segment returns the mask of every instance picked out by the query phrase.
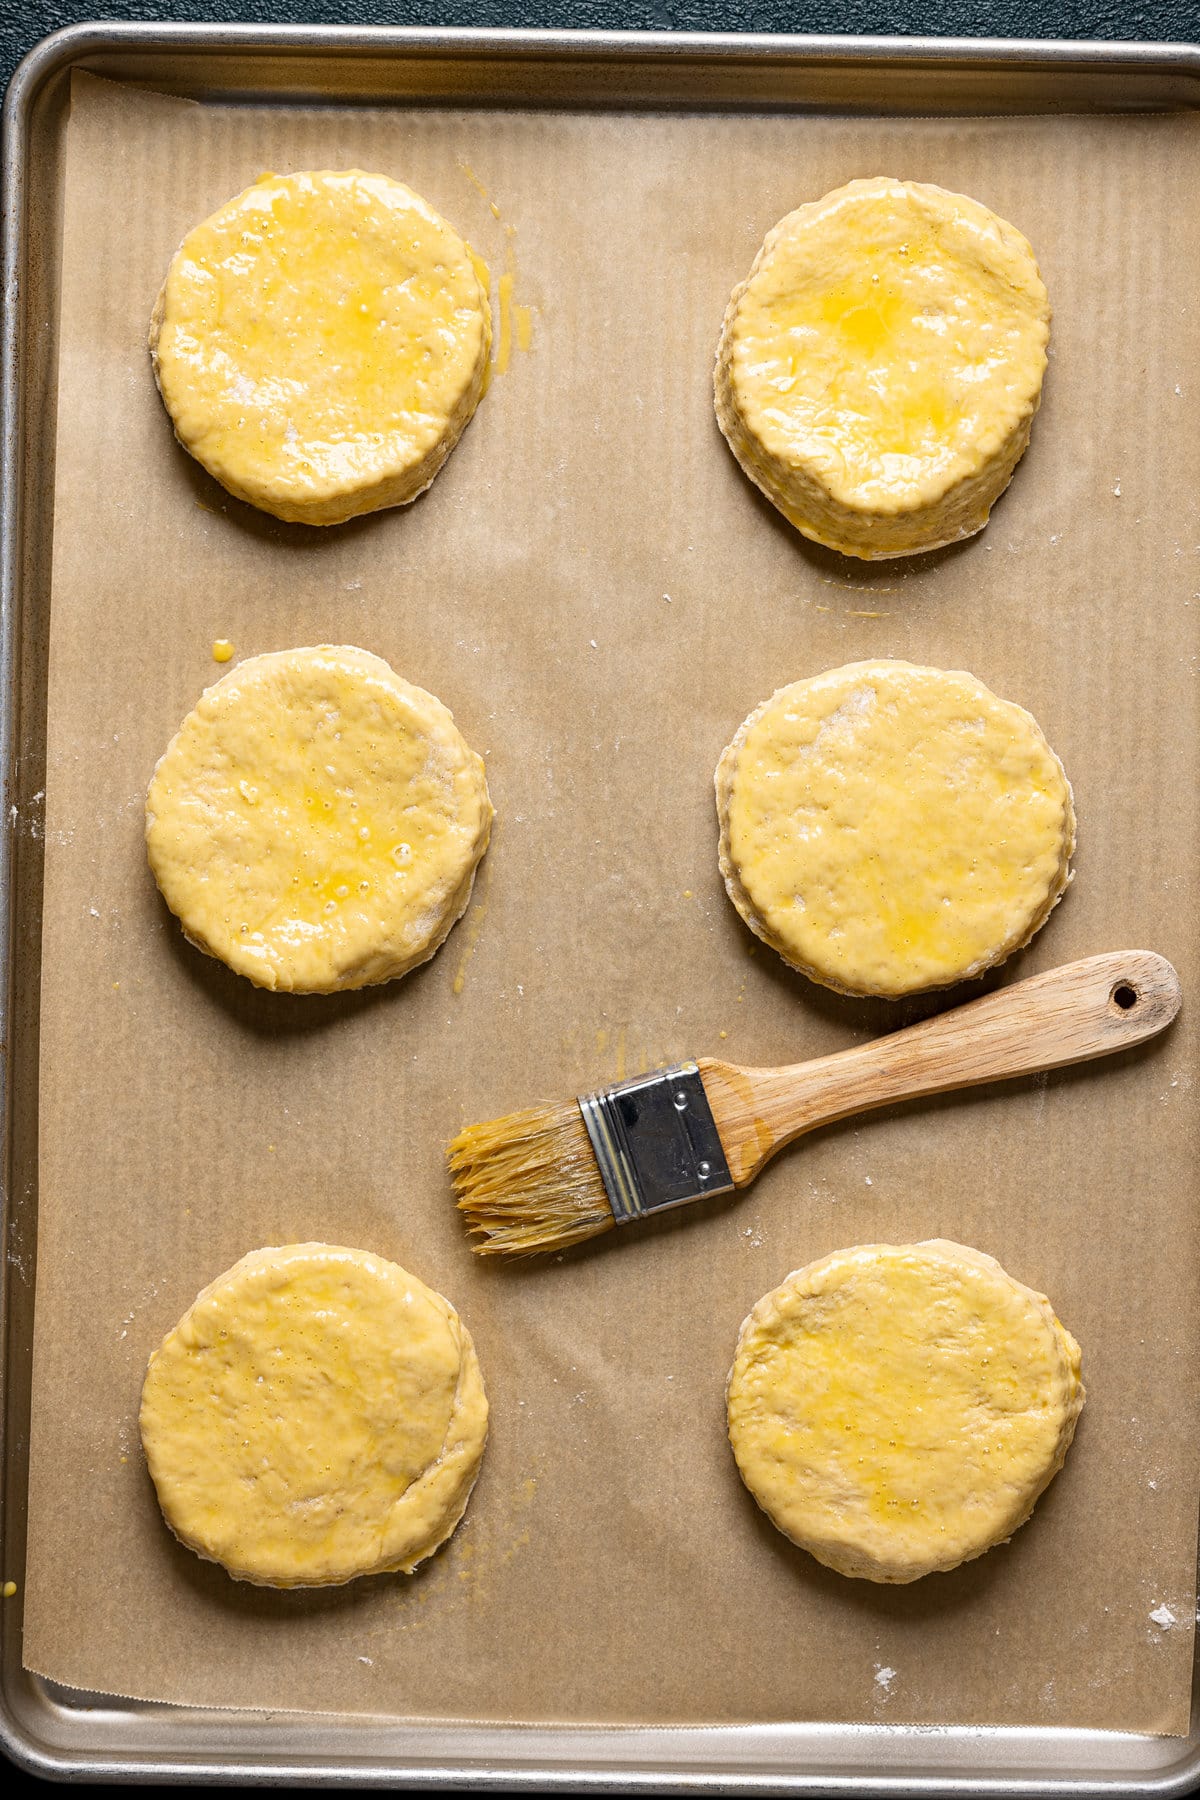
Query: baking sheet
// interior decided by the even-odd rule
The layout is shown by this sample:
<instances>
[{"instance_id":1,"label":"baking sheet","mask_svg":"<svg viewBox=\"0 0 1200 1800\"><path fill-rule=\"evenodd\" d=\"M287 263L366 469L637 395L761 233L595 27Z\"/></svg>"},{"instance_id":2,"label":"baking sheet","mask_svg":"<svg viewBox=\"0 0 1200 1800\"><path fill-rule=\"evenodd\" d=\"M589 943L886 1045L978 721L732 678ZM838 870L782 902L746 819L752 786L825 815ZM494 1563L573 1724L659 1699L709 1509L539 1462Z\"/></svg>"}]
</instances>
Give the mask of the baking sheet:
<instances>
[{"instance_id":1,"label":"baking sheet","mask_svg":"<svg viewBox=\"0 0 1200 1800\"><path fill-rule=\"evenodd\" d=\"M710 780L718 751L749 708L778 682L868 653L963 665L1036 712L1073 777L1082 824L1076 887L1012 975L1126 941L1170 954L1189 986L1195 847L1196 460L1190 425L1196 225L1176 203L1196 171L1197 130L1189 117L936 121L281 110L198 106L77 78L68 145L47 781L39 1258L25 1661L60 1682L153 1699L431 1717L619 1722L846 1719L1186 1728L1194 1604L1196 1355L1189 1024L1120 1065L927 1104L821 1134L780 1161L745 1197L537 1267L479 1268L467 1255L441 1172L440 1145L464 1121L703 1050L764 1062L829 1051L918 1013L824 995L751 943L719 891ZM796 200L880 169L963 188L1010 216L1035 242L1056 309L1054 360L1032 448L986 534L960 550L870 570L807 548L745 484L711 423L708 370L723 303L767 227ZM324 534L276 524L230 501L175 447L148 373L144 326L170 252L187 227L264 168L356 163L399 174L428 195L514 283L532 328L431 493L414 507ZM175 1545L161 1524L135 1439L144 1358L206 1279L256 1244L311 1236L364 1244L405 1261L459 1304L477 1339L493 1406L493 1442L465 1525L425 1573L312 1596L243 1590ZM391 989L326 1001L260 995L184 946L143 869L140 807L152 763L203 685L218 635L245 653L324 638L361 642L446 699L487 762L500 820L472 911L432 966ZM742 1491L723 1443L721 1387L743 1312L792 1267L841 1243L939 1233L977 1244L1049 1294L1084 1346L1089 1403L1067 1468L1009 1549L905 1591L843 1583L779 1539Z\"/></svg>"}]
</instances>

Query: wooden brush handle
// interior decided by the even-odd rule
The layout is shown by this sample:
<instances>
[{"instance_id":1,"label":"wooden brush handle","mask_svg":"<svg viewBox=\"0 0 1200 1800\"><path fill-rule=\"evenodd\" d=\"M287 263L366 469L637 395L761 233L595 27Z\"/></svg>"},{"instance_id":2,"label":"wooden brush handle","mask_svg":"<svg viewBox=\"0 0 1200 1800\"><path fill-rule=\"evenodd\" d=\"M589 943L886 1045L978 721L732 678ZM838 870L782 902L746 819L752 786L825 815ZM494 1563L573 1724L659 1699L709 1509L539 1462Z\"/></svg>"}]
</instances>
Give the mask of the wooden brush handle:
<instances>
[{"instance_id":1,"label":"wooden brush handle","mask_svg":"<svg viewBox=\"0 0 1200 1800\"><path fill-rule=\"evenodd\" d=\"M1028 979L863 1046L804 1063L776 1069L743 1068L706 1058L699 1066L736 1185L751 1180L774 1153L805 1131L885 1104L1073 1064L1125 1050L1162 1031L1175 1017L1181 1002L1180 982L1171 964L1153 952L1133 950L1092 956Z\"/></svg>"}]
</instances>

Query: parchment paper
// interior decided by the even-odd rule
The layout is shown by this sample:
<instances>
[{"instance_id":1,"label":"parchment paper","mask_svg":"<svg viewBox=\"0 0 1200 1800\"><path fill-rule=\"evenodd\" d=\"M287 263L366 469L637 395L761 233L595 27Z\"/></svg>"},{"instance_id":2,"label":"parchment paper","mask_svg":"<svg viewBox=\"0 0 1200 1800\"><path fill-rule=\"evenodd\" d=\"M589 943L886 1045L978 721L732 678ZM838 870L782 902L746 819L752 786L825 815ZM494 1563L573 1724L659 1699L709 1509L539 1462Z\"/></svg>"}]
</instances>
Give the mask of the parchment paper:
<instances>
[{"instance_id":1,"label":"parchment paper","mask_svg":"<svg viewBox=\"0 0 1200 1800\"><path fill-rule=\"evenodd\" d=\"M471 1259L442 1170L442 1146L461 1124L694 1053L769 1063L829 1052L945 1004L854 1003L811 986L748 936L719 887L711 772L750 707L784 681L869 654L965 667L1036 714L1074 781L1081 827L1075 887L1004 981L1102 948L1152 946L1196 989L1198 481L1195 410L1198 129L1184 116L904 120L237 108L198 105L79 79L69 129L48 742L36 1362L25 1660L59 1682L169 1702L526 1721L856 1720L1045 1723L1182 1733L1188 1724L1198 1491L1194 1055L1189 1023L1121 1062L902 1109L821 1133L779 1160L740 1201L698 1208L550 1262L500 1269ZM709 373L723 306L769 225L800 200L876 171L939 182L992 204L1035 243L1055 308L1052 368L1031 448L987 531L959 550L871 568L808 549L744 481L713 424ZM533 325L430 493L416 505L326 532L283 526L228 499L174 443L145 354L146 323L170 254L187 228L265 169L359 164L410 180L514 283ZM465 1525L423 1573L283 1596L238 1585L176 1544L162 1523L136 1438L145 1359L200 1287L251 1247L308 1237L365 1246L400 1260L455 1300L476 1337L492 1405L492 1439ZM325 1001L262 994L188 947L157 897L142 852L142 797L156 757L216 669L216 637L240 654L326 640L361 643L443 698L487 763L499 821L471 912L433 963L398 985ZM961 1570L894 1591L839 1579L786 1543L743 1491L724 1440L723 1383L743 1314L795 1266L842 1245L937 1235L979 1246L1049 1296L1084 1348L1088 1403L1066 1468L1010 1545Z\"/></svg>"}]
</instances>

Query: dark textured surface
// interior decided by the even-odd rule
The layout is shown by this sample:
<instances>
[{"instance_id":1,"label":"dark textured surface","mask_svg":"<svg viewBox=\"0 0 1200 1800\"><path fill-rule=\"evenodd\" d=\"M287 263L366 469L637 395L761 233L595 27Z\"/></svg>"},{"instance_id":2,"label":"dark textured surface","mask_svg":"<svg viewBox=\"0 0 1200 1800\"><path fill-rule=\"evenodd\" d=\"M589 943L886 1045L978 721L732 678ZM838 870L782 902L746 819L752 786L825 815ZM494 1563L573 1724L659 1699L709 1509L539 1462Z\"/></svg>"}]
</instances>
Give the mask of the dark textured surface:
<instances>
[{"instance_id":1,"label":"dark textured surface","mask_svg":"<svg viewBox=\"0 0 1200 1800\"><path fill-rule=\"evenodd\" d=\"M148 20L246 20L295 23L386 24L751 30L938 35L1056 37L1193 41L1200 37L1200 0L1001 0L836 0L617 0L422 0L406 5L387 0L176 0L149 4L136 0L113 6L101 0L0 0L0 86L5 86L20 57L48 32L74 22L102 17Z\"/></svg>"}]
</instances>

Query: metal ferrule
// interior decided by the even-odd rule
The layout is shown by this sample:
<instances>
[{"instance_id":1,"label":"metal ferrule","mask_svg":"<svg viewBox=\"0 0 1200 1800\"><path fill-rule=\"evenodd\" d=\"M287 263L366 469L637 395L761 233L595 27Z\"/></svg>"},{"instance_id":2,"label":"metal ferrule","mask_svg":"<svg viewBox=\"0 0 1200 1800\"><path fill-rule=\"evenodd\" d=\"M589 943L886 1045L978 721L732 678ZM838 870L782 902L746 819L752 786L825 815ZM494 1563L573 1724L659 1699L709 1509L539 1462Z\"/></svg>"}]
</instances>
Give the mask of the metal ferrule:
<instances>
[{"instance_id":1,"label":"metal ferrule","mask_svg":"<svg viewBox=\"0 0 1200 1800\"><path fill-rule=\"evenodd\" d=\"M731 1191L734 1185L697 1064L690 1062L580 1098L579 1105L616 1222L620 1224L709 1195Z\"/></svg>"}]
</instances>

